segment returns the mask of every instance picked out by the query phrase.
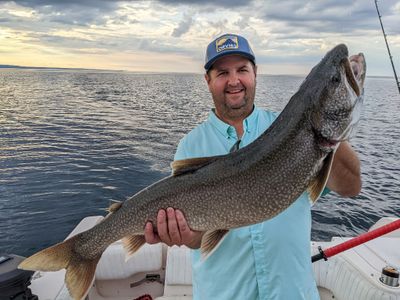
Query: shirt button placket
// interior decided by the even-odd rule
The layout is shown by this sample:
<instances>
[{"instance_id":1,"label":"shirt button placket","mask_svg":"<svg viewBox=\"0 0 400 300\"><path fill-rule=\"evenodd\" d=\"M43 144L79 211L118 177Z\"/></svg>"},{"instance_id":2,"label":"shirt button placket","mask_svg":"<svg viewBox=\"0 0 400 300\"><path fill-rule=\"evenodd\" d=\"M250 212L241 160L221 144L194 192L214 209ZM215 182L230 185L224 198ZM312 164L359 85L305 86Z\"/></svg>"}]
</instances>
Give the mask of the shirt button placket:
<instances>
[{"instance_id":1,"label":"shirt button placket","mask_svg":"<svg viewBox=\"0 0 400 300\"><path fill-rule=\"evenodd\" d=\"M261 299L265 299L267 290L267 275L265 261L266 259L264 251L264 245L263 232L261 228L261 224L259 224L254 226L251 231L252 235L254 254L255 260L256 278L257 278L259 298Z\"/></svg>"}]
</instances>

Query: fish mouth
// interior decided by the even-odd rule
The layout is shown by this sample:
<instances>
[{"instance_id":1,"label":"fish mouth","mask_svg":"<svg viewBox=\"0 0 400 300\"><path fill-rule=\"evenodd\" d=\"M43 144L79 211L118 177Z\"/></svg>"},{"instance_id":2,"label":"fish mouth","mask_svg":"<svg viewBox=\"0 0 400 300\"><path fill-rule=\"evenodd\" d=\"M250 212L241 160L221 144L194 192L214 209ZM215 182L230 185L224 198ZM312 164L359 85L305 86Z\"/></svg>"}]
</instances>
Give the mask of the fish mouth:
<instances>
[{"instance_id":1,"label":"fish mouth","mask_svg":"<svg viewBox=\"0 0 400 300\"><path fill-rule=\"evenodd\" d=\"M326 139L322 138L319 142L319 146L322 148L330 150L336 148L337 146L341 141L339 140L330 139Z\"/></svg>"},{"instance_id":2,"label":"fish mouth","mask_svg":"<svg viewBox=\"0 0 400 300\"><path fill-rule=\"evenodd\" d=\"M365 59L363 53L359 53L343 60L343 65L347 79L351 87L357 96L360 97L362 93L365 77L366 72L366 68Z\"/></svg>"},{"instance_id":3,"label":"fish mouth","mask_svg":"<svg viewBox=\"0 0 400 300\"><path fill-rule=\"evenodd\" d=\"M349 56L348 62L346 69L346 74L351 71L351 74L345 76L353 78L353 80L348 80L349 84L353 89L357 97L354 103L352 108L351 119L350 123L339 139L340 141L347 140L354 136L356 131L357 125L361 117L361 113L363 108L364 92L364 83L366 75L366 62L363 53L358 53L360 54Z\"/></svg>"},{"instance_id":4,"label":"fish mouth","mask_svg":"<svg viewBox=\"0 0 400 300\"><path fill-rule=\"evenodd\" d=\"M336 148L341 141L343 140L339 139L328 138L324 136L319 132L313 128L314 134L315 137L318 142L319 147L325 151L329 152Z\"/></svg>"},{"instance_id":5,"label":"fish mouth","mask_svg":"<svg viewBox=\"0 0 400 300\"><path fill-rule=\"evenodd\" d=\"M315 138L321 150L329 152L337 148L340 143L347 140L354 135L358 121L359 121L363 105L364 87L364 83L366 75L366 62L363 53L356 54L349 57L346 47L341 47L345 50L340 56L338 65L336 62L336 72L340 71L339 90L335 90L335 97L338 97L337 102L341 102L334 106L333 105L326 110L323 115L319 115L312 124ZM326 121L326 124L320 123Z\"/></svg>"}]
</instances>

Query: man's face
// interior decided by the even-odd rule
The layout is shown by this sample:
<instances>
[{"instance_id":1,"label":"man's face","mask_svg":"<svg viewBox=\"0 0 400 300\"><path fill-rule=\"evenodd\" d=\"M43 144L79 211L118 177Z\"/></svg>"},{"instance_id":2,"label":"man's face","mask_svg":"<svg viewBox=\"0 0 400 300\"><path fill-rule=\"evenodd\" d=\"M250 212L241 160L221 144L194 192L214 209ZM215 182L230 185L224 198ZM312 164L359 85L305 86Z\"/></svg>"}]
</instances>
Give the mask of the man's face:
<instances>
[{"instance_id":1,"label":"man's face","mask_svg":"<svg viewBox=\"0 0 400 300\"><path fill-rule=\"evenodd\" d=\"M251 112L253 108L255 94L256 80L256 67L245 57L237 55L227 55L217 60L213 65L212 69L205 76L208 86L213 98L217 116L224 121L231 121L246 118Z\"/></svg>"}]
</instances>

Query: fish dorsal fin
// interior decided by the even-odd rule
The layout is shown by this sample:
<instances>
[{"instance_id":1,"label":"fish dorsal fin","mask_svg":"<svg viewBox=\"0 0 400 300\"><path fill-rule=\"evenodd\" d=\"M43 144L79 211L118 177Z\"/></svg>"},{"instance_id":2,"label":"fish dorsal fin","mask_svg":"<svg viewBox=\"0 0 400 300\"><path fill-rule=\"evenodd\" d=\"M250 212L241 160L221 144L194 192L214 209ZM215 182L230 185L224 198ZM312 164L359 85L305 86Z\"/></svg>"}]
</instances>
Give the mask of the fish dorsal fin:
<instances>
[{"instance_id":1,"label":"fish dorsal fin","mask_svg":"<svg viewBox=\"0 0 400 300\"><path fill-rule=\"evenodd\" d=\"M107 209L107 210L110 214L115 212L119 210L122 206L123 204L123 202L119 201L115 201L113 200L114 203L111 204Z\"/></svg>"},{"instance_id":2,"label":"fish dorsal fin","mask_svg":"<svg viewBox=\"0 0 400 300\"><path fill-rule=\"evenodd\" d=\"M201 247L201 251L203 259L204 258L208 257L213 252L216 250L221 241L224 237L229 231L230 230L222 229L219 229L215 230L207 231L202 238Z\"/></svg>"},{"instance_id":3,"label":"fish dorsal fin","mask_svg":"<svg viewBox=\"0 0 400 300\"><path fill-rule=\"evenodd\" d=\"M314 203L318 200L322 193L327 183L330 173L334 156L334 151L330 152L328 156L324 159L322 167L318 174L310 184L307 189L309 193L310 200Z\"/></svg>"},{"instance_id":4,"label":"fish dorsal fin","mask_svg":"<svg viewBox=\"0 0 400 300\"><path fill-rule=\"evenodd\" d=\"M180 160L173 161L171 164L172 170L172 175L175 176L181 175L187 173L193 172L211 163L216 160L219 156L215 156L211 157L203 157Z\"/></svg>"},{"instance_id":5,"label":"fish dorsal fin","mask_svg":"<svg viewBox=\"0 0 400 300\"><path fill-rule=\"evenodd\" d=\"M112 200L115 203L112 203L109 207L105 209L106 213L107 211L108 213L103 220L107 218L111 215L117 211L122 207L123 203L124 202ZM104 210L103 208L102 210Z\"/></svg>"}]
</instances>

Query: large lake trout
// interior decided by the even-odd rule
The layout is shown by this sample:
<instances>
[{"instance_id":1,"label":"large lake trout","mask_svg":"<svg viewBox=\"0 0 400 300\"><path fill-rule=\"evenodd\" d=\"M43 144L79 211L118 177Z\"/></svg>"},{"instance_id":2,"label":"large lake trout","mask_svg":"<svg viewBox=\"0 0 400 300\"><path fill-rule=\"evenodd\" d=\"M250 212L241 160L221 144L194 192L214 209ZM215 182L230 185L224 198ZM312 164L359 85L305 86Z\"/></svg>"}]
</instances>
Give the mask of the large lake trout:
<instances>
[{"instance_id":1,"label":"large lake trout","mask_svg":"<svg viewBox=\"0 0 400 300\"><path fill-rule=\"evenodd\" d=\"M273 124L256 140L248 146L227 155L214 157L192 159L172 162L173 174L140 191L125 202L112 206L111 213L103 221L92 228L65 241L43 250L28 258L20 264L20 268L30 270L53 271L66 268L66 284L73 299L83 299L90 288L98 261L106 248L116 240L123 239L125 247L129 253L135 252L145 243L144 234L144 226L147 221L152 221L155 226L158 209L172 207L183 211L191 229L206 232L203 237L201 247L203 253L210 253L223 237L230 229L257 223L272 218L290 206L304 191L308 190L310 200L315 201L320 195L326 184L335 151L340 143L348 138L359 118L359 110L363 97L363 87L366 68L364 57L361 53L349 58L346 45L338 45L326 54L320 63L314 67Z\"/></svg>"}]
</instances>

